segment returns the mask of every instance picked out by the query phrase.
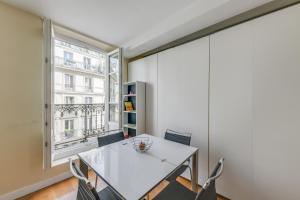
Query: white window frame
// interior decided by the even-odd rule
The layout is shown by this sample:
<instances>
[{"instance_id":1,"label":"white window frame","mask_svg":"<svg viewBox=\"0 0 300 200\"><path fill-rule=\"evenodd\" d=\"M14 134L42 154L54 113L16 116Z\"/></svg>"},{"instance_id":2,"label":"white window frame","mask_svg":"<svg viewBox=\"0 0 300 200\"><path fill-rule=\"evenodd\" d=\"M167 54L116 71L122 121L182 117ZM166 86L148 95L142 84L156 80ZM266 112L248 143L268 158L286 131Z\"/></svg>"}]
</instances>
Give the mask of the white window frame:
<instances>
[{"instance_id":1,"label":"white window frame","mask_svg":"<svg viewBox=\"0 0 300 200\"><path fill-rule=\"evenodd\" d=\"M53 88L54 90L54 65L53 67L54 59L53 55L54 45L54 41L52 38L53 33L52 24L51 20L45 19L43 24L44 36L44 61L43 73L45 82L44 86L45 92L44 100L45 108L44 122L45 126L44 137L44 168L46 169L63 163L68 161L68 157L72 157L78 153L98 146L97 142L97 138L88 138L88 142L77 145L66 149L63 156L60 160L53 160L52 149L52 145L54 141L52 137L53 133L53 129L52 129L54 121L53 118L53 111L52 104L54 101ZM72 38L63 38L59 37L60 40L63 40L91 50L97 51L106 54L107 56L106 62L108 62L108 57L111 53L105 52L86 43L77 40ZM120 87L119 91L120 101L119 106L120 104L119 112L120 110L119 125L121 129L121 94L122 73L122 69L120 66L119 71L119 79ZM105 113L105 120L107 117L109 112L109 108L107 103L108 95L105 96L105 105L107 109ZM119 57L119 64L121 67L122 58L121 51ZM109 87L109 86L106 82L105 88L106 93ZM75 89L75 76L73 76L73 86ZM106 67L105 71L108 71L108 64ZM106 81L108 80L108 76L106 76Z\"/></svg>"},{"instance_id":2,"label":"white window frame","mask_svg":"<svg viewBox=\"0 0 300 200\"><path fill-rule=\"evenodd\" d=\"M76 82L75 77L76 76L70 73L64 73L63 81L64 83L64 89L70 90L74 90L75 88L75 80ZM69 80L71 80L71 76L72 77L72 81L70 81L71 82L67 84L66 81L66 76L69 76ZM69 87L65 87L68 85L69 85Z\"/></svg>"},{"instance_id":3,"label":"white window frame","mask_svg":"<svg viewBox=\"0 0 300 200\"><path fill-rule=\"evenodd\" d=\"M117 49L107 54L105 74L106 78L105 94L108 94L106 95L105 96L105 107L107 108L107 112L105 112L105 121L109 123L106 123L105 125L105 129L108 130L121 129L122 127L122 81L123 83L122 76L122 68L123 60L122 49L120 48ZM109 60L110 56L112 56L117 53L119 54L119 64L118 68L119 72L119 78L118 76L119 82L119 101L117 102L119 109L119 120L118 124L114 122L110 122L109 115L109 109L110 105L115 104L112 102L110 102L110 87L109 78L110 74L109 69L110 62ZM109 126L112 125L112 128Z\"/></svg>"}]
</instances>

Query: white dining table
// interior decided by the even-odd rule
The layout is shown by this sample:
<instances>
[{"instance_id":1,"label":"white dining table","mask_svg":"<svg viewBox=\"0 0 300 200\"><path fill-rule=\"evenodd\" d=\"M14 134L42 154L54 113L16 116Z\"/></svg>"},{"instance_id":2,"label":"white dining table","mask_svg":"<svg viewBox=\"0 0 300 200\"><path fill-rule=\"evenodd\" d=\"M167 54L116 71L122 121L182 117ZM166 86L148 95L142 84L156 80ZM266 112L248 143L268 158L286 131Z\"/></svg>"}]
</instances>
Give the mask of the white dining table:
<instances>
[{"instance_id":1,"label":"white dining table","mask_svg":"<svg viewBox=\"0 0 300 200\"><path fill-rule=\"evenodd\" d=\"M143 198L154 188L161 182L164 180L189 159L192 158L192 187L193 191L197 191L196 187L198 182L198 148L181 144L150 135L146 134L142 134L135 137L147 137L151 139L153 143L150 149L146 152L142 153L135 150L132 143L132 138L120 141L112 144L97 148L84 152L78 154L80 161L80 168L84 175L88 178L88 171L90 167L93 171L123 199L130 200L138 200Z\"/></svg>"}]
</instances>

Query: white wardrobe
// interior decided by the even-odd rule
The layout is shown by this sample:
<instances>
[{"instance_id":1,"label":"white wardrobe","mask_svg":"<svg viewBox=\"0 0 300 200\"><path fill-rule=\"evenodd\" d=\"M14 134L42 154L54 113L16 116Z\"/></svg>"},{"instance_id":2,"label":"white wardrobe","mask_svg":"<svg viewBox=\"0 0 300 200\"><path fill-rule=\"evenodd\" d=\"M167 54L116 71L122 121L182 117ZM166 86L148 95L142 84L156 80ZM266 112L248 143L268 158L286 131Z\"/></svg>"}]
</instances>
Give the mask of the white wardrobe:
<instances>
[{"instance_id":1,"label":"white wardrobe","mask_svg":"<svg viewBox=\"0 0 300 200\"><path fill-rule=\"evenodd\" d=\"M196 41L156 54L129 64L128 75L129 81L133 81L137 80L146 82L146 127L147 133L158 136L163 137L165 130L169 128L175 130L192 133L192 138L191 145L199 147L199 180L201 184L207 179L208 171L208 85L209 62L209 38L205 37Z\"/></svg>"},{"instance_id":2,"label":"white wardrobe","mask_svg":"<svg viewBox=\"0 0 300 200\"><path fill-rule=\"evenodd\" d=\"M219 32L184 45L173 48L128 64L129 81L139 80L149 82L153 90L147 98L148 107L146 120L150 122L148 132L156 135L161 136L166 128L191 131L193 135L192 145L198 146L200 150L199 165L199 179L201 185L221 155L225 157L225 171L217 183L217 191L226 197L236 200L283 200L299 200L300 160L300 98L300 5L298 4Z\"/></svg>"}]
</instances>

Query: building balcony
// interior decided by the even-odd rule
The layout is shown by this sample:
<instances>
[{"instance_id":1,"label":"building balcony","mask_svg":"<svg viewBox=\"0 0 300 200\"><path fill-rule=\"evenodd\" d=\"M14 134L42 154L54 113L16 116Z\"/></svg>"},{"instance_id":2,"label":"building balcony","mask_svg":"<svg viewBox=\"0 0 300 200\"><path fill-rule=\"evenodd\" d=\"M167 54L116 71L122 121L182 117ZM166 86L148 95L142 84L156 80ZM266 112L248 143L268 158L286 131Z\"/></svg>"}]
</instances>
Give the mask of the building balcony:
<instances>
[{"instance_id":1,"label":"building balcony","mask_svg":"<svg viewBox=\"0 0 300 200\"><path fill-rule=\"evenodd\" d=\"M76 71L83 73L93 74L98 75L104 76L104 68L100 65L93 65L82 62L77 62L69 60L66 60L62 57L56 56L55 59L55 66L61 68Z\"/></svg>"},{"instance_id":2,"label":"building balcony","mask_svg":"<svg viewBox=\"0 0 300 200\"><path fill-rule=\"evenodd\" d=\"M54 150L57 150L65 148L81 143L88 141L88 138L95 137L102 134L105 128L104 125L105 104L54 104L54 125L58 125L54 129ZM68 128L64 127L65 120L75 120L71 123L73 124L71 128L69 126Z\"/></svg>"}]
</instances>

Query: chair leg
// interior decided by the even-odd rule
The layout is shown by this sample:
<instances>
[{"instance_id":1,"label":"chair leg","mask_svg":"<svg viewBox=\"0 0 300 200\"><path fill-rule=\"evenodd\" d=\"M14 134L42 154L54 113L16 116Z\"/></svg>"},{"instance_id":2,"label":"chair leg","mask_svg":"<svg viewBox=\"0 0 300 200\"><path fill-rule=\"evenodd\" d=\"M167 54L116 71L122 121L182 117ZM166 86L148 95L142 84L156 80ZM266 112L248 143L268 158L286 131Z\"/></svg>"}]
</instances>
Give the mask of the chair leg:
<instances>
[{"instance_id":1,"label":"chair leg","mask_svg":"<svg viewBox=\"0 0 300 200\"><path fill-rule=\"evenodd\" d=\"M190 166L188 166L188 168L190 173L191 181L192 179L192 170Z\"/></svg>"},{"instance_id":2,"label":"chair leg","mask_svg":"<svg viewBox=\"0 0 300 200\"><path fill-rule=\"evenodd\" d=\"M95 187L95 189L97 189L98 177L96 174Z\"/></svg>"},{"instance_id":3,"label":"chair leg","mask_svg":"<svg viewBox=\"0 0 300 200\"><path fill-rule=\"evenodd\" d=\"M145 200L150 200L150 196L149 193L142 199Z\"/></svg>"}]
</instances>

